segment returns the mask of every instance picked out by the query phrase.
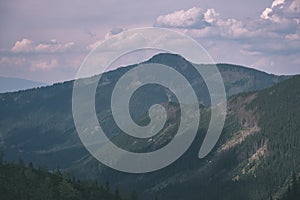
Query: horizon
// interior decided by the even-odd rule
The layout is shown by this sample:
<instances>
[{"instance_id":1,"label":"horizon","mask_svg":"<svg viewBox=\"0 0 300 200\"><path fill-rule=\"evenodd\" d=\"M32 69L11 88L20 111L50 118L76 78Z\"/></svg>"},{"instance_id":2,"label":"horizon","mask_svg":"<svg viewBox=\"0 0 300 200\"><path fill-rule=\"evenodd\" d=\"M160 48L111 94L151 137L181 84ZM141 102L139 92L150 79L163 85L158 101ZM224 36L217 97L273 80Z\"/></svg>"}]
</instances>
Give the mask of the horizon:
<instances>
[{"instance_id":1,"label":"horizon","mask_svg":"<svg viewBox=\"0 0 300 200\"><path fill-rule=\"evenodd\" d=\"M170 53L166 53L162 52L164 53L158 53L153 55L145 60L143 60L140 62L135 62L133 61L123 65L114 66L112 69L108 69L108 70L104 72L107 73L112 72L120 68L126 68L131 66L132 65L137 65L142 63L147 62L156 56L160 56L164 54L174 55L178 56L182 56L181 55ZM230 63L226 63L220 62L218 63L213 64L216 65L229 65L237 67L245 68L254 70L272 75L279 76L295 76L300 75L300 71L299 73L291 74L277 74L271 73L258 69L256 69L252 67L246 66L240 64ZM42 82L24 78L18 77L4 76L0 75L0 78L6 78L17 79L21 80L30 81L42 84L47 84L40 87L53 86L51 85L62 83L76 80L81 78L76 78L64 80L56 82ZM212 64L202 63L195 63L193 64L200 65L210 65ZM91 78L91 77L99 75L100 74L94 74L94 75L83 77L82 78ZM189 62L191 61L186 60Z\"/></svg>"}]
</instances>

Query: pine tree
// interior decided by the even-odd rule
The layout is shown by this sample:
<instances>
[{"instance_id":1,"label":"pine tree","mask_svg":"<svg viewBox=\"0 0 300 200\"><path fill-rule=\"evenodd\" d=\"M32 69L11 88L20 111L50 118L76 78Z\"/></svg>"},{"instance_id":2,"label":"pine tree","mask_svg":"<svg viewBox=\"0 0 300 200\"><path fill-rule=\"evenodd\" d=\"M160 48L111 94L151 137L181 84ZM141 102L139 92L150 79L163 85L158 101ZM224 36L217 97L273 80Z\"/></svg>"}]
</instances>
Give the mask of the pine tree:
<instances>
[{"instance_id":1,"label":"pine tree","mask_svg":"<svg viewBox=\"0 0 300 200\"><path fill-rule=\"evenodd\" d=\"M115 194L116 198L119 199L120 199L120 196L119 189L120 188L116 187Z\"/></svg>"},{"instance_id":2,"label":"pine tree","mask_svg":"<svg viewBox=\"0 0 300 200\"><path fill-rule=\"evenodd\" d=\"M105 189L108 193L110 190L110 184L108 180L107 180L105 184Z\"/></svg>"},{"instance_id":3,"label":"pine tree","mask_svg":"<svg viewBox=\"0 0 300 200\"><path fill-rule=\"evenodd\" d=\"M0 167L3 163L3 159L4 155L3 157L3 153L4 152L0 151Z\"/></svg>"},{"instance_id":4,"label":"pine tree","mask_svg":"<svg viewBox=\"0 0 300 200\"><path fill-rule=\"evenodd\" d=\"M131 197L130 200L138 200L138 197L136 191L134 191L131 193Z\"/></svg>"}]
</instances>

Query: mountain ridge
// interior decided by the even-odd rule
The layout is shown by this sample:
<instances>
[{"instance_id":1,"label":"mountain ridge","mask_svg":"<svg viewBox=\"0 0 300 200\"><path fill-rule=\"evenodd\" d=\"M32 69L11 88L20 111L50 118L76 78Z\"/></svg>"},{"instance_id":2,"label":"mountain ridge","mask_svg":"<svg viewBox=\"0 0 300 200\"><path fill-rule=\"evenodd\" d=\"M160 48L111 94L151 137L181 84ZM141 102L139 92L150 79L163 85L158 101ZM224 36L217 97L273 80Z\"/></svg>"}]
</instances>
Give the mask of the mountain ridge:
<instances>
[{"instance_id":1,"label":"mountain ridge","mask_svg":"<svg viewBox=\"0 0 300 200\"><path fill-rule=\"evenodd\" d=\"M103 166L90 156L80 142L74 125L71 106L72 102L72 81L42 88L19 92L4 94L0 94L0 112L7 115L0 115L0 147L10 160L17 160L22 157L26 162L32 161L37 165L47 166L52 169L59 167L73 173L79 177L89 179L109 179L114 184L136 188L146 199L158 195L160 199L197 199L201 197L205 199L234 199L265 199L271 196L280 197L271 187L279 187L283 190L279 193L284 193L287 186L286 181L291 180L288 172L292 169L298 170L291 159L287 159L277 154L271 155L279 161L286 160L289 165L284 168L285 172L280 172L279 168L274 165L272 160L256 159L268 154L268 150L279 148L284 152L291 150L285 145L291 145L291 141L297 141L297 135L289 133L289 140L285 143L280 139L282 130L292 130L292 127L285 127L276 115L283 113L292 124L296 124L298 104L290 99L297 99L300 93L295 85L299 84L300 76L290 77L272 75L254 70L242 68L218 65L228 96L229 110L222 135L212 153L208 155L205 159L199 160L197 154L207 128L210 114L208 96L203 80L196 75L189 68L192 64L173 55L161 54L153 61L168 65L177 69L191 82L198 96L199 103L207 103L200 107L202 119L197 137L188 151L176 162L162 171L139 176L120 173ZM112 92L115 81L135 65L102 74L106 84L99 83L95 99L103 104L95 105L99 121L111 134L119 133L120 131L112 121L109 99L103 98ZM165 88L148 87L145 91L138 92L133 99L133 103L144 102L148 105L144 106L135 105L133 112L144 114L148 109L149 105L168 101ZM168 131L164 129L166 137L161 137L159 143L149 143L147 147L152 148L165 143L174 132L172 128ZM274 168L274 173L281 173L275 181L262 169L261 165L268 169ZM112 139L116 142L120 141L130 146L132 141L127 141L118 135L112 135ZM271 124L264 118L266 111L269 118L274 119ZM290 105L294 106L296 109L286 112L285 108ZM220 193L214 193L214 187L220 186ZM270 129L276 141L270 140ZM270 181L270 187L266 187L265 179ZM270 127L281 133L276 135ZM174 105L165 104L171 108L176 106L176 101ZM259 174L263 177L257 184ZM290 98L288 102L284 101L285 96ZM85 82L95 81L91 77ZM150 98L146 94L156 94ZM297 133L297 126L295 125L293 130ZM260 185L262 189L257 188L255 184ZM241 192L234 192L236 188ZM135 118L140 121L144 118ZM275 108L269 108L271 104ZM253 156L253 162L249 160ZM185 192L191 190L191 194ZM296 156L294 150L292 154Z\"/></svg>"},{"instance_id":2,"label":"mountain ridge","mask_svg":"<svg viewBox=\"0 0 300 200\"><path fill-rule=\"evenodd\" d=\"M300 119L300 108L298 104L300 97L300 88L294 87L300 84L300 76L295 76L272 87L258 91L232 96L229 100L228 114L222 135L213 151L204 160L198 160L197 154L207 122L203 122L200 126L200 131L192 146L180 159L170 166L157 172L143 175L129 175L117 173L104 167L92 158L83 161L77 168L89 168L90 177L97 177L107 176L120 185L128 185L137 187L145 199L157 195L162 199L200 199L231 199L284 199L292 180L293 174L300 178L300 142L300 127L297 123ZM204 110L201 117L205 121L207 117ZM123 177L118 180L113 180L116 176ZM214 192L216 186L219 193ZM72 172L78 171L75 167ZM287 112L288 108L294 109ZM98 175L92 173L98 171ZM128 147L133 145L129 142Z\"/></svg>"},{"instance_id":3,"label":"mountain ridge","mask_svg":"<svg viewBox=\"0 0 300 200\"><path fill-rule=\"evenodd\" d=\"M67 149L58 147L64 143L67 143L63 146L79 148L81 143L76 133L72 116L71 106L73 81L66 81L68 82L53 84L55 85L24 91L4 94L0 94L0 113L5 113L0 115L0 121L2 128L0 126L0 140L4 144L6 139L13 143L20 143L19 146L9 148L12 154L10 157L16 159L21 156L25 146L31 149L35 147L37 152L42 152L41 149L52 149L60 152L59 149ZM253 78L257 74L243 75L238 72L227 72L224 68L222 76L225 82L225 88L227 88L227 93L234 94L240 91L246 92L258 88L256 87L264 88L276 83L288 77L279 78L263 73L263 82L268 81L266 85L261 84ZM205 85L199 77L188 71L185 71L190 81L197 80L194 85L200 97L199 102L209 103L209 96ZM110 84L102 87L107 92L112 91L114 84L120 76L128 71L130 68L120 68L114 71L103 74L103 78L110 81ZM156 89L150 89L150 92L157 94L157 96L161 95L163 97L156 99L152 97L150 102L148 97L149 90L139 95L134 103L138 101L142 101L150 105L156 102L158 103L168 100L163 96L166 92L160 88ZM175 55L165 54L160 54L153 58L163 60L162 64L166 64L176 68L182 68L178 63L178 59L186 66L191 65L181 58ZM43 144L48 146L43 147L34 145L30 147L15 136L24 133L32 135L32 142L45 135L50 138ZM106 114L99 112L102 110L109 110L110 103L106 97L97 92L96 98L100 100L106 105L97 105L96 107L100 115L106 116L109 112ZM62 144L52 146L49 142L53 140L62 142ZM139 107L135 110L140 110L141 113L145 113L148 107ZM35 153L42 165L47 161L39 157L40 153ZM83 148L80 152L88 153ZM17 124L13 123L16 120L20 122ZM114 129L111 132L119 131ZM93 81L93 77L88 79ZM38 137L33 137L36 133ZM154 61L150 59L149 63ZM65 165L60 164L62 168ZM53 126L53 130L49 128ZM58 167L52 165L53 168ZM34 125L27 125L31 123Z\"/></svg>"}]
</instances>

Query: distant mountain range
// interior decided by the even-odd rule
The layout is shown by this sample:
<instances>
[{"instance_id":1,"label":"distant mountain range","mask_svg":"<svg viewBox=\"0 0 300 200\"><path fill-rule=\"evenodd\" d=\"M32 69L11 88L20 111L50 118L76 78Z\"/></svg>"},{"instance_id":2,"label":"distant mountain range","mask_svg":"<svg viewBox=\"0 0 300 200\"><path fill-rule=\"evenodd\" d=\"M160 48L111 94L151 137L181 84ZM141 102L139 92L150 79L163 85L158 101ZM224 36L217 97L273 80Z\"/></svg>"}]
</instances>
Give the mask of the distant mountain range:
<instances>
[{"instance_id":1,"label":"distant mountain range","mask_svg":"<svg viewBox=\"0 0 300 200\"><path fill-rule=\"evenodd\" d=\"M19 78L5 77L0 77L0 93L11 92L33 88L44 86L48 85L45 83L28 80Z\"/></svg>"},{"instance_id":2,"label":"distant mountain range","mask_svg":"<svg viewBox=\"0 0 300 200\"><path fill-rule=\"evenodd\" d=\"M36 165L46 166L51 169L60 168L77 176L82 179L95 179L101 182L108 180L113 184L129 190L134 188L142 199L154 199L155 196L162 200L187 199L211 199L247 199L251 200L262 199L283 199L294 177L298 178L300 174L300 87L300 76L289 77L269 74L245 67L226 64L217 65L223 79L228 98L228 111L224 128L218 143L211 153L205 158L200 160L197 155L208 125L210 114L210 98L202 78L195 73L190 63L180 56L171 54L158 54L145 63L160 63L172 67L184 75L191 84L197 95L201 112L201 121L197 136L193 144L181 158L169 166L159 171L140 175L121 173L104 166L94 159L81 144L74 125L72 113L72 91L73 81L57 84L52 86L5 94L0 94L0 149L4 152L6 160L15 161L21 158L28 162L32 161ZM126 137L116 125L111 115L110 102L110 95L118 79L126 72L138 65L133 65L102 74L105 84L99 83L96 95L96 108L99 122L114 143L133 151L149 151L159 148L170 141L176 132L178 120L172 120L150 141L139 141ZM147 108L154 103L161 103L167 110L180 111L177 102L168 102L168 91L164 88L151 86L142 91L137 92L132 100L135 106L131 107L135 120L142 125L147 119ZM86 78L83 84L90 84L96 77ZM146 106L140 105L142 101ZM205 65L199 67L210 67Z\"/></svg>"}]
</instances>

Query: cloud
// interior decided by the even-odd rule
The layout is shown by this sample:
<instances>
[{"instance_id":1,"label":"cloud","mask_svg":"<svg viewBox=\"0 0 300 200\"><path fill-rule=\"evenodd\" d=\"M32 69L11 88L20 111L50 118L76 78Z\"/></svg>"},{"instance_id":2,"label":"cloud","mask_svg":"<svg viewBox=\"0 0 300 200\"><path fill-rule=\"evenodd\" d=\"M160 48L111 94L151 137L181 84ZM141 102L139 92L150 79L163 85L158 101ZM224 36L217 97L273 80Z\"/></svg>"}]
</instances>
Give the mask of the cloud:
<instances>
[{"instance_id":1,"label":"cloud","mask_svg":"<svg viewBox=\"0 0 300 200\"><path fill-rule=\"evenodd\" d=\"M206 10L194 7L190 9L177 11L158 17L153 25L164 27L173 28L189 35L201 43L208 51L217 62L228 62L244 64L258 69L280 74L295 73L299 72L300 32L300 20L299 16L300 10L300 0L274 0L269 6L265 7L260 15L250 18L245 19L227 18L218 13L216 9L211 8ZM197 26L198 22L202 22L202 26ZM282 66L289 66L288 69Z\"/></svg>"},{"instance_id":2,"label":"cloud","mask_svg":"<svg viewBox=\"0 0 300 200\"><path fill-rule=\"evenodd\" d=\"M256 30L260 29L262 33L263 33L269 36L265 41L264 45L256 45L256 47L251 47L254 49L260 49L266 53L284 54L297 54L300 50L300 22L299 18L300 8L300 0L274 0L271 6L265 9L260 16L260 21L253 26Z\"/></svg>"},{"instance_id":3,"label":"cloud","mask_svg":"<svg viewBox=\"0 0 300 200\"><path fill-rule=\"evenodd\" d=\"M208 9L204 14L204 18L206 22L211 23L213 23L217 21L217 18L221 15L218 13L213 9Z\"/></svg>"},{"instance_id":4,"label":"cloud","mask_svg":"<svg viewBox=\"0 0 300 200\"><path fill-rule=\"evenodd\" d=\"M64 2L55 15L51 15L51 7L57 7L55 1L30 7L8 1L7 12L2 13L7 17L2 17L2 24L6 27L1 29L2 48L7 50L0 50L0 70L2 74L11 74L14 69L16 74L36 74L40 78L63 80L63 76L70 78L74 68L78 67L89 50L99 45L105 38L109 38L125 30L122 26L134 28L151 25L176 29L191 36L202 44L216 61L243 64L254 67L258 66L265 70L270 64L269 72L274 68L279 73L282 66L288 66L296 72L300 62L295 62L299 56L300 46L300 28L299 7L300 0L276 0L267 2L258 0L238 2L234 0L223 3L211 1L205 1L200 8L196 1L178 1L174 2L170 0L153 2L140 0L138 4L125 4L123 8L116 6L119 1L97 1L97 7L93 2L89 8L82 10L78 9L84 4L80 3L71 8ZM19 23L7 23L6 19L10 19L15 22L22 20L26 26L14 26ZM149 10L149 6L153 6L158 9ZM112 48L117 49L120 44L116 44ZM49 35L58 40L50 40ZM117 16L113 13L124 13ZM52 78L48 75L54 73ZM41 74L46 71L45 76ZM139 39L143 43L143 38ZM156 42L160 42L159 37Z\"/></svg>"},{"instance_id":5,"label":"cloud","mask_svg":"<svg viewBox=\"0 0 300 200\"><path fill-rule=\"evenodd\" d=\"M265 9L262 13L260 17L263 19L269 19L275 21L276 21L279 19L275 16L271 17L273 16L271 16L274 9L276 9L279 5L282 10L283 6L282 6L285 2L285 0L274 0L272 3L271 7L265 8Z\"/></svg>"},{"instance_id":6,"label":"cloud","mask_svg":"<svg viewBox=\"0 0 300 200\"><path fill-rule=\"evenodd\" d=\"M201 29L185 29L184 32L189 35L195 38L201 38L222 39L233 39L238 40L252 37L258 34L256 33L258 32L254 32L248 29L246 25L241 21L236 19L231 18L229 19L222 19L215 17L213 18L209 18L211 25Z\"/></svg>"},{"instance_id":7,"label":"cloud","mask_svg":"<svg viewBox=\"0 0 300 200\"><path fill-rule=\"evenodd\" d=\"M13 73L22 73L27 74L30 80L31 75L36 75L36 80L49 82L66 80L66 76L75 75L76 70L80 65L83 60L86 51L79 51L76 46L74 42L59 42L54 39L52 40L39 42L39 43L27 38L23 38L23 39L16 41L14 45L10 48L0 50L0 71L7 76L14 76ZM52 77L48 74L56 74L56 76L52 75Z\"/></svg>"},{"instance_id":8,"label":"cloud","mask_svg":"<svg viewBox=\"0 0 300 200\"><path fill-rule=\"evenodd\" d=\"M117 27L119 28L113 28L105 35L105 39L107 39L113 36L114 35L116 35L126 30L126 29L121 28Z\"/></svg>"},{"instance_id":9,"label":"cloud","mask_svg":"<svg viewBox=\"0 0 300 200\"><path fill-rule=\"evenodd\" d=\"M252 35L251 31L247 29L245 25L240 21L235 19L229 19L225 20L219 20L217 24L217 27L220 31L220 35L224 37L233 38L239 38L237 39L248 37L252 37Z\"/></svg>"},{"instance_id":10,"label":"cloud","mask_svg":"<svg viewBox=\"0 0 300 200\"><path fill-rule=\"evenodd\" d=\"M33 51L34 47L33 45L33 41L30 40L26 38L23 39L19 41L16 41L15 45L13 46L11 50L13 51L11 52L29 52Z\"/></svg>"},{"instance_id":11,"label":"cloud","mask_svg":"<svg viewBox=\"0 0 300 200\"><path fill-rule=\"evenodd\" d=\"M286 0L274 0L271 7L274 8L276 6L283 4L285 1Z\"/></svg>"},{"instance_id":12,"label":"cloud","mask_svg":"<svg viewBox=\"0 0 300 200\"><path fill-rule=\"evenodd\" d=\"M219 37L232 38L230 39L236 38L240 39L241 38L253 36L250 32L242 22L236 19L224 19L220 18L220 14L216 10L212 8L205 10L205 11L198 7L193 7L193 8L186 10L175 11L175 12L165 15L159 16L154 24L155 26L162 27L174 28L185 29L184 32L196 37Z\"/></svg>"},{"instance_id":13,"label":"cloud","mask_svg":"<svg viewBox=\"0 0 300 200\"><path fill-rule=\"evenodd\" d=\"M98 46L104 41L102 40L97 40L97 41L90 44L85 48L89 51L92 50Z\"/></svg>"},{"instance_id":14,"label":"cloud","mask_svg":"<svg viewBox=\"0 0 300 200\"><path fill-rule=\"evenodd\" d=\"M266 8L265 9L260 16L262 18L260 19L269 20L273 22L278 23L284 22L283 23L290 20L295 21L298 25L299 23L300 4L300 0L274 0L271 6Z\"/></svg>"},{"instance_id":15,"label":"cloud","mask_svg":"<svg viewBox=\"0 0 300 200\"><path fill-rule=\"evenodd\" d=\"M50 40L49 42L44 42L39 44L35 47L35 51L40 52L52 52L50 53L57 52L64 52L72 48L75 44L74 42L65 43L61 43L57 42L54 38L54 40Z\"/></svg>"},{"instance_id":16,"label":"cloud","mask_svg":"<svg viewBox=\"0 0 300 200\"><path fill-rule=\"evenodd\" d=\"M86 49L89 51L95 48L100 45L103 41L112 37L113 36L118 34L124 31L126 31L126 29L122 28L112 28L110 31L105 34L104 39L104 40L102 39L100 39L88 45L87 45Z\"/></svg>"},{"instance_id":17,"label":"cloud","mask_svg":"<svg viewBox=\"0 0 300 200\"><path fill-rule=\"evenodd\" d=\"M58 42L54 39L49 41L42 42L37 44L33 41L29 39L25 38L21 39L23 40L16 41L14 45L11 50L11 52L16 53L60 53L64 52L73 48L75 44L74 42L62 43Z\"/></svg>"},{"instance_id":18,"label":"cloud","mask_svg":"<svg viewBox=\"0 0 300 200\"><path fill-rule=\"evenodd\" d=\"M269 14L272 13L273 10L270 8L266 8L262 13L260 16L262 19L269 19Z\"/></svg>"},{"instance_id":19,"label":"cloud","mask_svg":"<svg viewBox=\"0 0 300 200\"><path fill-rule=\"evenodd\" d=\"M256 18L244 20L243 21L233 18L222 18L220 14L214 9L210 8L205 11L199 8L194 7L190 9L177 11L171 13L157 18L155 25L165 26L171 28L175 28L199 40L203 38L218 40L234 40L241 44L243 52L248 52L253 51L255 54L259 52L263 54L295 54L300 48L300 30L299 22L300 0L274 0L271 5L264 10L261 15ZM203 26L195 26L201 20Z\"/></svg>"},{"instance_id":20,"label":"cloud","mask_svg":"<svg viewBox=\"0 0 300 200\"><path fill-rule=\"evenodd\" d=\"M269 55L261 57L257 57L257 59L253 61L254 62L248 66L265 71L270 73L281 74L279 75L288 74L299 74L299 68L300 62L299 55L280 55L276 56Z\"/></svg>"},{"instance_id":21,"label":"cloud","mask_svg":"<svg viewBox=\"0 0 300 200\"><path fill-rule=\"evenodd\" d=\"M163 27L167 27L172 28L170 27L177 28L203 28L209 25L209 22L205 20L205 14L201 8L197 7L193 7L187 10L182 10L176 11L166 15L162 15L158 17L157 18L155 23L154 26ZM208 19L215 13L206 13L206 18Z\"/></svg>"},{"instance_id":22,"label":"cloud","mask_svg":"<svg viewBox=\"0 0 300 200\"><path fill-rule=\"evenodd\" d=\"M287 39L292 41L296 40L300 40L300 32L296 32L298 33L290 34L288 34L284 37Z\"/></svg>"},{"instance_id":23,"label":"cloud","mask_svg":"<svg viewBox=\"0 0 300 200\"><path fill-rule=\"evenodd\" d=\"M49 70L54 68L59 67L59 63L57 59L55 58L51 58L53 59L50 59L46 60L48 59L35 60L31 62L30 70L32 71L41 70Z\"/></svg>"},{"instance_id":24,"label":"cloud","mask_svg":"<svg viewBox=\"0 0 300 200\"><path fill-rule=\"evenodd\" d=\"M3 66L19 66L25 63L26 61L26 59L22 57L23 58L15 57L2 57L0 60L0 64Z\"/></svg>"}]
</instances>

